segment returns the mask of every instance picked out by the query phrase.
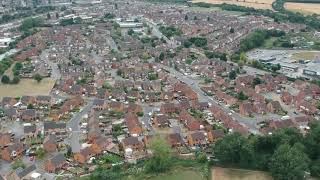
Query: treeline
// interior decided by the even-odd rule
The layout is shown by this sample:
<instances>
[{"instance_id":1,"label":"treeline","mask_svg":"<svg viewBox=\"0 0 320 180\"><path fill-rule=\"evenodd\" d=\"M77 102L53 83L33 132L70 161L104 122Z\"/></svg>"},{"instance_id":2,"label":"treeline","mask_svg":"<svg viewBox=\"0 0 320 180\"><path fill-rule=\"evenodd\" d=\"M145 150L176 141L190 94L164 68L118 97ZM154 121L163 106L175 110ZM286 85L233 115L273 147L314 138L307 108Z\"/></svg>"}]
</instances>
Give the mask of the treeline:
<instances>
[{"instance_id":1,"label":"treeline","mask_svg":"<svg viewBox=\"0 0 320 180\"><path fill-rule=\"evenodd\" d=\"M42 6L44 7L40 7L33 9L35 10L26 10L25 12L21 12L13 14L12 15L8 14L3 15L0 19L0 24L9 22L17 19L26 18L34 15L38 13L38 14L43 13L45 13L56 10L55 9L55 7L51 6Z\"/></svg>"},{"instance_id":2,"label":"treeline","mask_svg":"<svg viewBox=\"0 0 320 180\"><path fill-rule=\"evenodd\" d=\"M264 44L265 40L269 39L271 37L280 37L285 35L285 33L284 31L274 30L256 30L245 38L240 41L240 50L239 48L240 53L242 52L246 52L252 49L259 47Z\"/></svg>"},{"instance_id":3,"label":"treeline","mask_svg":"<svg viewBox=\"0 0 320 180\"><path fill-rule=\"evenodd\" d=\"M213 153L221 165L232 166L240 168L245 168L256 169L270 172L274 179L281 180L301 180L306 178L306 172L310 172L313 177L320 177L320 123L317 122L310 125L310 131L305 136L297 129L291 128L278 130L269 135L264 136L256 135L250 135L248 138L236 133L228 135L224 138L216 142L215 146L213 148Z\"/></svg>"},{"instance_id":4,"label":"treeline","mask_svg":"<svg viewBox=\"0 0 320 180\"><path fill-rule=\"evenodd\" d=\"M171 3L185 3L189 1L186 0L148 0L151 2L157 2L162 3L166 2Z\"/></svg>"},{"instance_id":5,"label":"treeline","mask_svg":"<svg viewBox=\"0 0 320 180\"><path fill-rule=\"evenodd\" d=\"M266 16L272 18L276 22L285 22L287 21L293 23L300 23L305 24L309 26L318 30L320 30L320 22L317 16L308 15L306 16L302 14L301 13L288 11L283 8L283 6L286 1L284 0L277 0L272 5L274 9L278 11L278 12L273 11L268 9L256 9L254 8L235 5L223 3L224 4L217 4L199 3L191 4L191 5L203 7L219 7L223 10L230 11L236 11L243 12L249 15L261 15Z\"/></svg>"},{"instance_id":6,"label":"treeline","mask_svg":"<svg viewBox=\"0 0 320 180\"><path fill-rule=\"evenodd\" d=\"M170 38L174 36L180 36L182 33L180 29L176 28L173 26L161 26L159 29L161 33L165 35L168 38Z\"/></svg>"}]
</instances>

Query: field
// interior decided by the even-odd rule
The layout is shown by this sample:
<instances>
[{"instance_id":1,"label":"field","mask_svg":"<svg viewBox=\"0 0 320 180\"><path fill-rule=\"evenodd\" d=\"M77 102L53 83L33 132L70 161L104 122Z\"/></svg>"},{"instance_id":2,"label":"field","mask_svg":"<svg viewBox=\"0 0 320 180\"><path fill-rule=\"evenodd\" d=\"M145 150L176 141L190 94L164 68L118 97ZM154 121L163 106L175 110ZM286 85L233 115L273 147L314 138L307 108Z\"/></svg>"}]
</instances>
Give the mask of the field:
<instances>
[{"instance_id":1,"label":"field","mask_svg":"<svg viewBox=\"0 0 320 180\"><path fill-rule=\"evenodd\" d=\"M138 176L132 177L127 177L128 180L205 180L199 172L194 170L182 168L174 168L174 170L164 174L162 174L155 176L145 177L147 176L141 177L142 176L136 177Z\"/></svg>"},{"instance_id":2,"label":"field","mask_svg":"<svg viewBox=\"0 0 320 180\"><path fill-rule=\"evenodd\" d=\"M320 4L318 3L293 3L289 2L284 4L284 8L292 11L299 12L307 14L314 14L312 13L320 14Z\"/></svg>"},{"instance_id":3,"label":"field","mask_svg":"<svg viewBox=\"0 0 320 180\"><path fill-rule=\"evenodd\" d=\"M32 79L21 79L20 83L15 85L5 85L1 84L0 87L0 97L1 99L6 96L15 97L19 97L25 95L35 96L36 95L49 95L49 94L55 83L55 80L49 78L45 78L47 79L44 79L39 83Z\"/></svg>"},{"instance_id":4,"label":"field","mask_svg":"<svg viewBox=\"0 0 320 180\"><path fill-rule=\"evenodd\" d=\"M226 168L214 167L212 170L212 180L272 180L272 178L268 173L260 171L256 171L240 169L234 169Z\"/></svg>"},{"instance_id":5,"label":"field","mask_svg":"<svg viewBox=\"0 0 320 180\"><path fill-rule=\"evenodd\" d=\"M272 11L272 2L273 4L274 0L246 0L245 2L241 2L236 0L193 0L192 2L196 3L198 2L202 2L214 4L223 4L221 3L233 4L241 6L251 7L259 9L271 9Z\"/></svg>"},{"instance_id":6,"label":"field","mask_svg":"<svg viewBox=\"0 0 320 180\"><path fill-rule=\"evenodd\" d=\"M295 60L302 60L300 59L309 60L314 60L315 58L319 53L320 52L307 51L305 52L300 52L292 55L292 59Z\"/></svg>"}]
</instances>

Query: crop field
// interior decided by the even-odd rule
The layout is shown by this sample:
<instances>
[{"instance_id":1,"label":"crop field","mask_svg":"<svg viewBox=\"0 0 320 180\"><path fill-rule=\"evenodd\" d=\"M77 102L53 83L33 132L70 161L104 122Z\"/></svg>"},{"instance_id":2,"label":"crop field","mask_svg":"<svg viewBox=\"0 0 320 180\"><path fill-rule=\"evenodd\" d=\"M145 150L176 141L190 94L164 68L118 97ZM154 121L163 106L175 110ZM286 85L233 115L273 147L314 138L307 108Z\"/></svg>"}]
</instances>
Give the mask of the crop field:
<instances>
[{"instance_id":1,"label":"crop field","mask_svg":"<svg viewBox=\"0 0 320 180\"><path fill-rule=\"evenodd\" d=\"M299 3L287 2L289 3L285 3L284 6L285 9L297 12L299 12L307 14L320 14L320 3Z\"/></svg>"},{"instance_id":2,"label":"crop field","mask_svg":"<svg viewBox=\"0 0 320 180\"><path fill-rule=\"evenodd\" d=\"M251 7L258 9L272 9L272 2L273 4L274 0L247 0L244 2L239 1L235 0L193 0L192 2L196 3L198 2L202 2L214 4L222 4L222 3L238 5L240 6Z\"/></svg>"},{"instance_id":3,"label":"crop field","mask_svg":"<svg viewBox=\"0 0 320 180\"><path fill-rule=\"evenodd\" d=\"M49 94L55 83L55 80L49 78L45 78L39 83L32 79L21 79L21 82L20 80L19 84L12 85L10 84L6 85L2 84L0 86L0 99L7 96L12 97L19 97L25 95L33 96L40 95L49 95Z\"/></svg>"},{"instance_id":4,"label":"crop field","mask_svg":"<svg viewBox=\"0 0 320 180\"><path fill-rule=\"evenodd\" d=\"M218 167L214 167L212 170L212 180L272 180L272 178L268 173L261 171L257 171L241 169L222 168Z\"/></svg>"}]
</instances>

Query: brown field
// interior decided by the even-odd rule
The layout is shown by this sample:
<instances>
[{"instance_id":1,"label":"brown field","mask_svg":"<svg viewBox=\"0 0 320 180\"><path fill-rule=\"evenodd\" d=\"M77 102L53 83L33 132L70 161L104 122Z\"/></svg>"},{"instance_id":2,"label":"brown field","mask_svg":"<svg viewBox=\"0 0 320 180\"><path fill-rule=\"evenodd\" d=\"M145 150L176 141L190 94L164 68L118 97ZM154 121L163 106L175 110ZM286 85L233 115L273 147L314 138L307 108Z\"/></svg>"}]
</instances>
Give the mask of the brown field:
<instances>
[{"instance_id":1,"label":"brown field","mask_svg":"<svg viewBox=\"0 0 320 180\"><path fill-rule=\"evenodd\" d=\"M38 95L49 95L49 94L55 83L55 80L49 78L45 78L47 79L44 79L39 83L32 79L21 79L20 83L16 85L5 85L1 84L0 87L0 99L1 99L6 96L13 97L19 97L25 95L35 96Z\"/></svg>"},{"instance_id":2,"label":"brown field","mask_svg":"<svg viewBox=\"0 0 320 180\"><path fill-rule=\"evenodd\" d=\"M262 171L256 171L240 169L222 168L218 167L214 167L212 170L212 180L270 180L274 179L267 173Z\"/></svg>"},{"instance_id":3,"label":"brown field","mask_svg":"<svg viewBox=\"0 0 320 180\"><path fill-rule=\"evenodd\" d=\"M303 59L306 60L312 60L310 61L314 60L317 55L319 55L319 52L311 51L307 51L303 52L299 52L292 55L292 60L295 61Z\"/></svg>"},{"instance_id":4,"label":"brown field","mask_svg":"<svg viewBox=\"0 0 320 180\"><path fill-rule=\"evenodd\" d=\"M233 4L241 6L252 7L258 9L271 9L272 11L272 2L273 4L274 0L246 0L246 2L242 2L235 0L193 0L192 2L196 3L198 2L202 2L214 4L223 4L221 3Z\"/></svg>"},{"instance_id":5,"label":"brown field","mask_svg":"<svg viewBox=\"0 0 320 180\"><path fill-rule=\"evenodd\" d=\"M320 14L320 4L312 3L293 3L289 2L291 3L285 3L284 7L289 10L303 13L308 14L312 14L317 13L315 14Z\"/></svg>"}]
</instances>

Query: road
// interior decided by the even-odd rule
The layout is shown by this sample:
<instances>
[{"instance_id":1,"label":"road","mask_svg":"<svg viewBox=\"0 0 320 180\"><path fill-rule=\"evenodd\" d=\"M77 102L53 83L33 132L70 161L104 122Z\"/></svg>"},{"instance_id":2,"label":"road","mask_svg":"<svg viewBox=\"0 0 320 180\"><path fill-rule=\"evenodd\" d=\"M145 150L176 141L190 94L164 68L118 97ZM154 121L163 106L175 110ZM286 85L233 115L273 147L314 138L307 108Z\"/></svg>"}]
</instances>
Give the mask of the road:
<instances>
[{"instance_id":1,"label":"road","mask_svg":"<svg viewBox=\"0 0 320 180\"><path fill-rule=\"evenodd\" d=\"M146 129L149 129L149 131L148 135L155 135L156 133L153 127L152 128L151 115L150 117L149 113L153 113L154 111L154 107L147 105L142 105L144 113L144 116L140 119L141 123L145 126Z\"/></svg>"},{"instance_id":2,"label":"road","mask_svg":"<svg viewBox=\"0 0 320 180\"><path fill-rule=\"evenodd\" d=\"M61 78L61 74L59 68L58 69L58 64L53 62L49 60L48 55L48 53L49 55L48 50L46 50L42 52L40 56L41 61L42 60L51 67L51 78L56 79L54 80L59 80Z\"/></svg>"},{"instance_id":3,"label":"road","mask_svg":"<svg viewBox=\"0 0 320 180\"><path fill-rule=\"evenodd\" d=\"M250 132L255 134L259 134L259 131L257 127L256 126L257 121L254 120L250 118L245 118L240 116L236 113L232 113L228 107L221 105L219 105L218 101L212 98L213 97L206 96L199 86L199 82L196 80L192 79L192 78L181 73L177 71L173 68L165 66L161 64L159 64L160 67L165 70L170 72L170 74L178 78L178 79L191 87L193 91L195 91L198 95L199 101L202 102L207 102L211 104L211 105L215 105L220 107L226 112L231 115L232 118L248 128Z\"/></svg>"},{"instance_id":4,"label":"road","mask_svg":"<svg viewBox=\"0 0 320 180\"><path fill-rule=\"evenodd\" d=\"M175 40L172 40L163 35L160 31L157 25L149 19L147 18L144 19L147 24L152 28L152 34L160 39L162 38L166 41L170 48L171 47L173 49L177 48L178 46Z\"/></svg>"},{"instance_id":5,"label":"road","mask_svg":"<svg viewBox=\"0 0 320 180\"><path fill-rule=\"evenodd\" d=\"M87 114L89 114L91 110L93 107L93 101L89 101L83 108L81 111L73 115L73 116L67 123L67 128L72 131L71 134L70 139L70 143L72 151L73 152L80 152L81 145L80 142L80 129L79 125L82 117Z\"/></svg>"},{"instance_id":6,"label":"road","mask_svg":"<svg viewBox=\"0 0 320 180\"><path fill-rule=\"evenodd\" d=\"M10 56L16 53L17 52L19 52L15 49L13 49L9 50L9 51L5 53L0 55L0 61L1 61L6 57Z\"/></svg>"}]
</instances>

